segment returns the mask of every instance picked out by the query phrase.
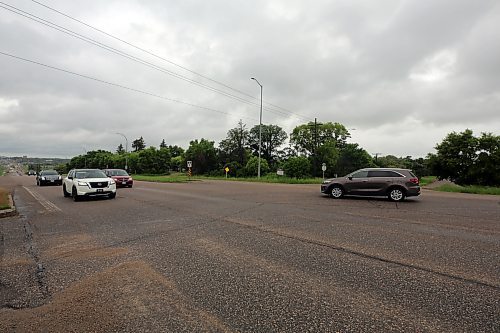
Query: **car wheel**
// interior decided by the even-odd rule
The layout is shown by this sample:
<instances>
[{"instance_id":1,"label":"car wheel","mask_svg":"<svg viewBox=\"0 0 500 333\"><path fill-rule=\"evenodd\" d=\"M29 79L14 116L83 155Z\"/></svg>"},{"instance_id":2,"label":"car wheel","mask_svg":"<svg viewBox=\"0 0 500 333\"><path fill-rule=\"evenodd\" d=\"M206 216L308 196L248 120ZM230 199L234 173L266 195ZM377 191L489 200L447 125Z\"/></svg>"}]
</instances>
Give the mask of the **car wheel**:
<instances>
[{"instance_id":1,"label":"car wheel","mask_svg":"<svg viewBox=\"0 0 500 333\"><path fill-rule=\"evenodd\" d=\"M403 201L405 197L405 193L403 189L398 187L394 187L389 190L388 198L392 201L398 202Z\"/></svg>"},{"instance_id":2,"label":"car wheel","mask_svg":"<svg viewBox=\"0 0 500 333\"><path fill-rule=\"evenodd\" d=\"M341 186L335 185L331 188L330 194L333 198L337 199L341 198L344 194L344 191Z\"/></svg>"},{"instance_id":3,"label":"car wheel","mask_svg":"<svg viewBox=\"0 0 500 333\"><path fill-rule=\"evenodd\" d=\"M80 196L78 196L77 191L75 187L73 187L72 192L72 197L75 202L80 200Z\"/></svg>"},{"instance_id":4,"label":"car wheel","mask_svg":"<svg viewBox=\"0 0 500 333\"><path fill-rule=\"evenodd\" d=\"M116 193L110 193L108 196L109 199L114 199L116 197Z\"/></svg>"},{"instance_id":5,"label":"car wheel","mask_svg":"<svg viewBox=\"0 0 500 333\"><path fill-rule=\"evenodd\" d=\"M66 187L67 186L63 185L63 193L64 197L68 197L72 195L68 192L67 193Z\"/></svg>"}]
</instances>

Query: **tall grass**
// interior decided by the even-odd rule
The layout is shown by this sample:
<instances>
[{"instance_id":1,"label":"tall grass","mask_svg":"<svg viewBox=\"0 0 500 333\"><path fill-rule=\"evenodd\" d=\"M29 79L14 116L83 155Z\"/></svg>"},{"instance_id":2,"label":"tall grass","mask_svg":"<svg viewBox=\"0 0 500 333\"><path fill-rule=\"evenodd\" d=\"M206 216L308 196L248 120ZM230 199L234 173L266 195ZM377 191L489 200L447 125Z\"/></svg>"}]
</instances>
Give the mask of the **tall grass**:
<instances>
[{"instance_id":1,"label":"tall grass","mask_svg":"<svg viewBox=\"0 0 500 333\"><path fill-rule=\"evenodd\" d=\"M435 176L423 176L425 177L421 177L419 181L421 186L424 186L429 184L432 183L437 180L437 177Z\"/></svg>"}]
</instances>

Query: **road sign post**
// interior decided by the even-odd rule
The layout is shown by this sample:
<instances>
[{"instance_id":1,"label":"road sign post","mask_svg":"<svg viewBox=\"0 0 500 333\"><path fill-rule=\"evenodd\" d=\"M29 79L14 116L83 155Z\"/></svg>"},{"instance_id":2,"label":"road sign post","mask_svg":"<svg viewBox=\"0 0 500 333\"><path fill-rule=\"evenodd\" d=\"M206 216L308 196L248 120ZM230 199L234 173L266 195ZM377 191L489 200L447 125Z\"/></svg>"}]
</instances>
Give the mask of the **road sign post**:
<instances>
[{"instance_id":1,"label":"road sign post","mask_svg":"<svg viewBox=\"0 0 500 333\"><path fill-rule=\"evenodd\" d=\"M192 175L192 170L191 172L192 165L192 161L187 161L188 173L188 175L189 179Z\"/></svg>"},{"instance_id":2,"label":"road sign post","mask_svg":"<svg viewBox=\"0 0 500 333\"><path fill-rule=\"evenodd\" d=\"M226 166L224 170L225 170L225 178L227 178L229 170L228 166L227 168Z\"/></svg>"},{"instance_id":3,"label":"road sign post","mask_svg":"<svg viewBox=\"0 0 500 333\"><path fill-rule=\"evenodd\" d=\"M323 179L325 179L325 172L327 168L326 165L326 163L322 163L322 169L323 175Z\"/></svg>"}]
</instances>

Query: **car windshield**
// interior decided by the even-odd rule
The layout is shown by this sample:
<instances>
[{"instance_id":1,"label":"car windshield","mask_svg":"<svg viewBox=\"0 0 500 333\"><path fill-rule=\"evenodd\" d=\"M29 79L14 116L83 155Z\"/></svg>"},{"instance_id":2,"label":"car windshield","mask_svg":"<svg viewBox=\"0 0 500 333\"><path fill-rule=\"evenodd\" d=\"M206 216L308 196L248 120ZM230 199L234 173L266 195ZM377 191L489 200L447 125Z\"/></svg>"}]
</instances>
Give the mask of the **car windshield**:
<instances>
[{"instance_id":1,"label":"car windshield","mask_svg":"<svg viewBox=\"0 0 500 333\"><path fill-rule=\"evenodd\" d=\"M57 171L53 170L45 170L47 171L43 171L39 174L46 176L44 175L58 175Z\"/></svg>"},{"instance_id":2,"label":"car windshield","mask_svg":"<svg viewBox=\"0 0 500 333\"><path fill-rule=\"evenodd\" d=\"M84 171L77 171L75 175L75 178L79 179L88 178L107 178L103 171L99 170L86 170Z\"/></svg>"},{"instance_id":3,"label":"car windshield","mask_svg":"<svg viewBox=\"0 0 500 333\"><path fill-rule=\"evenodd\" d=\"M128 176L128 173L124 170L109 170L108 173L109 175L114 176Z\"/></svg>"}]
</instances>

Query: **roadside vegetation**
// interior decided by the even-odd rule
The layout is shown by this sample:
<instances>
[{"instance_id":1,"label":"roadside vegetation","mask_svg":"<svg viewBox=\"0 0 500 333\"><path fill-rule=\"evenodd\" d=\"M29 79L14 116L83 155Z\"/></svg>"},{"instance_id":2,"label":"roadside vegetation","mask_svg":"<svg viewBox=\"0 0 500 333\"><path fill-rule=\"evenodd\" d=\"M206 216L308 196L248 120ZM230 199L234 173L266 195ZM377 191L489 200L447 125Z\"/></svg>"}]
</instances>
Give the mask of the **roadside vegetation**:
<instances>
[{"instance_id":1,"label":"roadside vegetation","mask_svg":"<svg viewBox=\"0 0 500 333\"><path fill-rule=\"evenodd\" d=\"M436 181L437 179L437 177L435 176L424 176L419 179L419 181L421 186L425 186L430 184Z\"/></svg>"},{"instance_id":2,"label":"roadside vegetation","mask_svg":"<svg viewBox=\"0 0 500 333\"><path fill-rule=\"evenodd\" d=\"M187 149L177 146L167 145L164 139L158 146L147 146L143 136L131 142L133 151L129 151L120 144L115 152L96 150L72 158L69 163L60 165L57 169L62 175L72 168L116 168L125 169L134 175L136 180L177 183L207 179L225 180L227 170L228 181L237 181L300 184L320 184L323 176L329 178L345 175L360 168L375 167L411 169L419 177L422 187L437 180L448 179L459 186L452 189L448 186L433 188L439 190L473 193L497 193L497 189L500 185L500 136L489 133L482 133L477 137L468 129L461 133L450 132L436 147L436 153L428 154L426 158L398 157L391 155L370 154L356 143L352 142L348 129L340 123L326 122L322 123L312 122L296 126L289 134L277 125L262 125L262 133L260 170L261 178L257 179L259 160L259 125L249 128L240 120L236 127L227 131L227 137L219 142L218 147L215 142L204 138L192 140ZM191 168L186 168L189 160ZM189 171L193 177L187 176Z\"/></svg>"},{"instance_id":3,"label":"roadside vegetation","mask_svg":"<svg viewBox=\"0 0 500 333\"><path fill-rule=\"evenodd\" d=\"M230 177L226 178L225 176L193 176L189 177L186 173L173 173L169 175L133 175L134 180L155 182L172 183L184 183L192 181L211 180L239 181L244 182L255 182L272 183L295 184L319 184L322 182L322 178L295 178L273 175L268 175L264 176L259 179L255 177Z\"/></svg>"},{"instance_id":4,"label":"roadside vegetation","mask_svg":"<svg viewBox=\"0 0 500 333\"><path fill-rule=\"evenodd\" d=\"M8 209L11 208L9 203L9 199L8 196L9 192L5 189L0 187L0 210Z\"/></svg>"},{"instance_id":5,"label":"roadside vegetation","mask_svg":"<svg viewBox=\"0 0 500 333\"><path fill-rule=\"evenodd\" d=\"M500 187L494 187L474 185L467 185L463 186L454 184L444 184L434 189L435 190L445 192L463 193L478 194L496 195L500 195Z\"/></svg>"},{"instance_id":6,"label":"roadside vegetation","mask_svg":"<svg viewBox=\"0 0 500 333\"><path fill-rule=\"evenodd\" d=\"M5 173L5 169L1 164L0 166L0 176L3 176Z\"/></svg>"}]
</instances>

